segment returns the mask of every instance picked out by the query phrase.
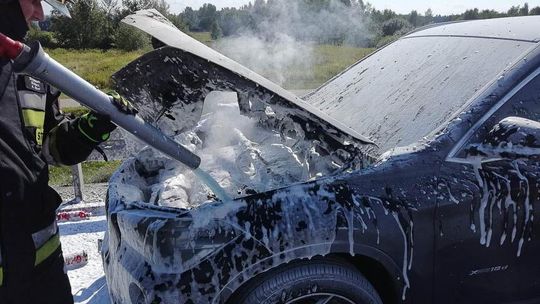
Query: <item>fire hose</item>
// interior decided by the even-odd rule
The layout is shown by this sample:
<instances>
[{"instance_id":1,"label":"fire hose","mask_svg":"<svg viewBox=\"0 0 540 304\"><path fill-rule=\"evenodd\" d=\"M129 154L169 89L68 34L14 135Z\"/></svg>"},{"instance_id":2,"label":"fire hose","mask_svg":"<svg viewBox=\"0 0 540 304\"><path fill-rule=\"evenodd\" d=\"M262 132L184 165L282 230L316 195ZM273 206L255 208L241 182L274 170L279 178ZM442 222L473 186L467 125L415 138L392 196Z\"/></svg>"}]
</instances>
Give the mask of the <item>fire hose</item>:
<instances>
[{"instance_id":1,"label":"fire hose","mask_svg":"<svg viewBox=\"0 0 540 304\"><path fill-rule=\"evenodd\" d=\"M101 114L109 116L112 122L145 143L166 155L182 163L192 170L197 177L210 188L215 195L223 202L231 199L219 184L206 172L200 169L201 159L182 145L165 135L161 131L138 116L124 113L117 109L108 95L104 93L47 55L38 42L34 42L29 45L13 40L0 33L0 59L8 59L12 61L14 71L18 73L24 73L46 82L72 98Z\"/></svg>"}]
</instances>

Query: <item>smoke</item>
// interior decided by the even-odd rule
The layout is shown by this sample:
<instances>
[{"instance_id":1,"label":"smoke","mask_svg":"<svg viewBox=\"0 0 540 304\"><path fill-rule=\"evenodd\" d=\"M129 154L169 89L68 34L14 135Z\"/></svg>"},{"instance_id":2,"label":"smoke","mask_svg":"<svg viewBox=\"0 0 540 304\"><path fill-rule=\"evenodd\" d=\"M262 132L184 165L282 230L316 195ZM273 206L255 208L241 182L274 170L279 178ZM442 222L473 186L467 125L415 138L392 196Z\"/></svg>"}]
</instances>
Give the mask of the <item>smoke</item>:
<instances>
[{"instance_id":1,"label":"smoke","mask_svg":"<svg viewBox=\"0 0 540 304\"><path fill-rule=\"evenodd\" d=\"M353 2L348 4L344 4L345 0L329 0L314 4L310 1L296 0L276 0L265 2L258 0L249 12L250 16L254 22L250 28L245 27L238 30L227 29L227 24L235 24L229 19L235 17L225 13L221 20L224 27L224 32L236 32L236 34L220 40L214 45L217 50L275 82L283 86L298 88L303 79L307 78L313 71L314 66L320 62L316 52L316 45L322 44L368 46L373 36L369 32L366 20L365 7L360 3Z\"/></svg>"},{"instance_id":2,"label":"smoke","mask_svg":"<svg viewBox=\"0 0 540 304\"><path fill-rule=\"evenodd\" d=\"M276 83L282 86L287 85L287 87L298 87L299 84L287 83L292 79L299 79L296 74L301 71L307 75L312 74L313 60L313 45L309 43L301 42L286 34L276 34L274 38L270 40L265 39L252 33L246 33L242 35L223 39L217 42L216 48L222 53L236 61L248 67Z\"/></svg>"}]
</instances>

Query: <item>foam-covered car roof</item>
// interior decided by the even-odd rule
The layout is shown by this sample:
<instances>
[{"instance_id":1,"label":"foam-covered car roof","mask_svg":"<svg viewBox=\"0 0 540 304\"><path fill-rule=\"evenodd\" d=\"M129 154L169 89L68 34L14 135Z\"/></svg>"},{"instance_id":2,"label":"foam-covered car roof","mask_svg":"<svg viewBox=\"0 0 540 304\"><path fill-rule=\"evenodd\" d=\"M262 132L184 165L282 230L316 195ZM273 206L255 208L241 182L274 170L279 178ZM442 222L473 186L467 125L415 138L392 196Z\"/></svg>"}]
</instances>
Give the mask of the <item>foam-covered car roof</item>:
<instances>
[{"instance_id":1,"label":"foam-covered car roof","mask_svg":"<svg viewBox=\"0 0 540 304\"><path fill-rule=\"evenodd\" d=\"M540 16L526 16L524 17L518 17L500 18L462 22L449 23L437 26L430 26L418 30L407 36L408 37L431 36L456 36L479 37L519 40L535 42L540 42Z\"/></svg>"}]
</instances>

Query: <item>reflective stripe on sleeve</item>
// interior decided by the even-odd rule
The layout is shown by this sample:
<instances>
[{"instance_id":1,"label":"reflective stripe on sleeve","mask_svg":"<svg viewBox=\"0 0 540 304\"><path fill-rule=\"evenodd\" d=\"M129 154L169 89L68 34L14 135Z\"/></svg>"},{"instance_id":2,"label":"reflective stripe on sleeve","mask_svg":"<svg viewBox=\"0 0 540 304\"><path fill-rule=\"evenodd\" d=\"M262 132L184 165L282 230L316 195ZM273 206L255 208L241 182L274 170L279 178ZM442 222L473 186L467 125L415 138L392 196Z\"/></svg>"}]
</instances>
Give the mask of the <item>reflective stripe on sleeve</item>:
<instances>
[{"instance_id":1,"label":"reflective stripe on sleeve","mask_svg":"<svg viewBox=\"0 0 540 304\"><path fill-rule=\"evenodd\" d=\"M31 235L36 249L35 266L39 265L42 262L46 259L57 250L60 246L60 240L56 221L47 227Z\"/></svg>"},{"instance_id":2,"label":"reflective stripe on sleeve","mask_svg":"<svg viewBox=\"0 0 540 304\"><path fill-rule=\"evenodd\" d=\"M55 220L52 224L45 228L37 232L32 234L32 238L34 243L35 248L37 249L41 247L49 240L55 235L57 234L58 230L57 224Z\"/></svg>"},{"instance_id":3,"label":"reflective stripe on sleeve","mask_svg":"<svg viewBox=\"0 0 540 304\"><path fill-rule=\"evenodd\" d=\"M28 127L43 128L45 119L45 113L46 112L32 109L24 109L22 110L25 126Z\"/></svg>"},{"instance_id":4,"label":"reflective stripe on sleeve","mask_svg":"<svg viewBox=\"0 0 540 304\"><path fill-rule=\"evenodd\" d=\"M20 94L21 106L24 109L33 109L38 110L45 111L46 105L46 99L43 97L46 95L38 94L34 93L36 92L26 91L20 91L19 94Z\"/></svg>"},{"instance_id":5,"label":"reflective stripe on sleeve","mask_svg":"<svg viewBox=\"0 0 540 304\"><path fill-rule=\"evenodd\" d=\"M41 247L38 249L36 251L35 266L37 266L42 263L42 262L53 254L60 246L61 245L60 240L59 234L56 234Z\"/></svg>"},{"instance_id":6,"label":"reflective stripe on sleeve","mask_svg":"<svg viewBox=\"0 0 540 304\"><path fill-rule=\"evenodd\" d=\"M43 141L44 126L45 116L45 112L37 110L31 109L23 109L22 111L25 125L26 127L35 128L35 134L34 134L37 144L41 146Z\"/></svg>"}]
</instances>

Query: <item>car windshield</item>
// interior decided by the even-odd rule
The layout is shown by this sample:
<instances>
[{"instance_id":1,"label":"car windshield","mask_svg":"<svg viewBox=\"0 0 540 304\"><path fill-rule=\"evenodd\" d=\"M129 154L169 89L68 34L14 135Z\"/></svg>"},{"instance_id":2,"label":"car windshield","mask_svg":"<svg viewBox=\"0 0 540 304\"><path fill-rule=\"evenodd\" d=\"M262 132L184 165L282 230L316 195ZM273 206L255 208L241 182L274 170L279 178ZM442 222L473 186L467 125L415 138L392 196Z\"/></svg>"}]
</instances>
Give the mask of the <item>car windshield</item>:
<instances>
[{"instance_id":1,"label":"car windshield","mask_svg":"<svg viewBox=\"0 0 540 304\"><path fill-rule=\"evenodd\" d=\"M386 47L365 60L358 63L320 88L305 100L365 136L373 140L379 147L379 154L398 146L406 146L418 141L445 122L475 94L506 68L528 49L535 45L531 42L497 39L461 37L431 37L404 38Z\"/></svg>"}]
</instances>

